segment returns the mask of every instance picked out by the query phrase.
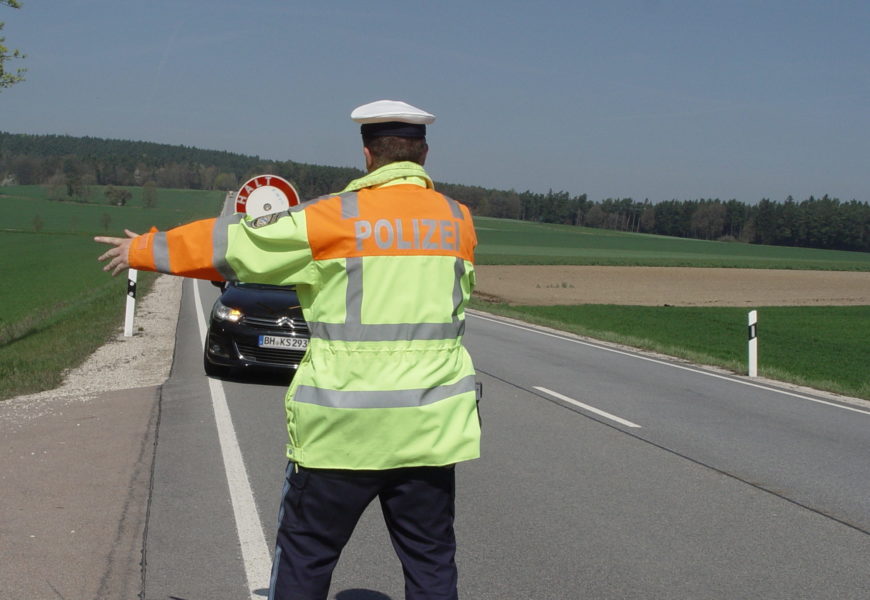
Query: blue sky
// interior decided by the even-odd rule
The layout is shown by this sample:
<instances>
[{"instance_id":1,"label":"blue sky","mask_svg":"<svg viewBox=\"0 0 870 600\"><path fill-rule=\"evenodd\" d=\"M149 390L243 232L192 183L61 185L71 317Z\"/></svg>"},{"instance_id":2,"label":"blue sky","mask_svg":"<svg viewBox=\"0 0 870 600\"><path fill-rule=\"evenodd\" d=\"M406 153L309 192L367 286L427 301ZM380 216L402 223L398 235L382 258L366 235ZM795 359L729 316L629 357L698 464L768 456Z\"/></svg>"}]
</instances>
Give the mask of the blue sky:
<instances>
[{"instance_id":1,"label":"blue sky","mask_svg":"<svg viewBox=\"0 0 870 600\"><path fill-rule=\"evenodd\" d=\"M653 200L713 198L753 201L827 195L870 202L870 2L704 1L518 2L296 1L24 0L20 11L0 6L7 46L26 52L27 81L0 92L0 130L155 141L326 165L362 167L358 127L348 117L354 106L377 99L402 99L438 115L429 131L430 153L427 168L436 180L520 191L587 193L592 201L614 196Z\"/></svg>"}]
</instances>

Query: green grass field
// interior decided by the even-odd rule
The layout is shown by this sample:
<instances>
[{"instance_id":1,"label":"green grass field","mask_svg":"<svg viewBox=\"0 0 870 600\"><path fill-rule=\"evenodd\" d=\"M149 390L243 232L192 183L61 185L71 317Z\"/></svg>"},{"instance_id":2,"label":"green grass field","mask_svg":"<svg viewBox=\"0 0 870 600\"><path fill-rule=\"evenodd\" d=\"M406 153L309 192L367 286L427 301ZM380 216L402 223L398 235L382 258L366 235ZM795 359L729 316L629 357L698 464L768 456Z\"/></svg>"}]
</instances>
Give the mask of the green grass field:
<instances>
[{"instance_id":1,"label":"green grass field","mask_svg":"<svg viewBox=\"0 0 870 600\"><path fill-rule=\"evenodd\" d=\"M125 227L135 231L147 231L152 225L163 230L197 218L218 215L226 193L220 191L178 190L158 189L156 207L145 209L142 204L142 188L128 187L133 196L125 207L109 206L104 195L105 187L93 186L89 204L67 201L60 202L48 200L46 187L40 186L11 186L0 188L0 209L3 215L1 230L65 233L122 234ZM38 228L37 219L43 223Z\"/></svg>"},{"instance_id":2,"label":"green grass field","mask_svg":"<svg viewBox=\"0 0 870 600\"><path fill-rule=\"evenodd\" d=\"M526 264L703 267L866 271L870 271L870 253L850 252L697 240L541 223L531 223L482 217L475 217L479 241L476 257L477 264Z\"/></svg>"},{"instance_id":3,"label":"green grass field","mask_svg":"<svg viewBox=\"0 0 870 600\"><path fill-rule=\"evenodd\" d=\"M68 304L114 282L101 270L97 258L101 252L101 247L94 243L90 235L82 234L0 232L0 262L4 276L4 285L0 286L0 304L3 308L0 318L0 331L6 325L16 322L30 315L51 312L53 307Z\"/></svg>"}]
</instances>

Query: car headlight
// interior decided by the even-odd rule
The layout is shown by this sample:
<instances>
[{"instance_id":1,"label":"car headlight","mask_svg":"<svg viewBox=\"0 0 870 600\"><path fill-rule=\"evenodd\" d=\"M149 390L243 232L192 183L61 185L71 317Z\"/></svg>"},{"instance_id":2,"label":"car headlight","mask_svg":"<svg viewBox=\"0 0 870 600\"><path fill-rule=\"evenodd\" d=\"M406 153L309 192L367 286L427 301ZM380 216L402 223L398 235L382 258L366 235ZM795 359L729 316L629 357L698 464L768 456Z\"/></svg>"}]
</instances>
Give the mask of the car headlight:
<instances>
[{"instance_id":1,"label":"car headlight","mask_svg":"<svg viewBox=\"0 0 870 600\"><path fill-rule=\"evenodd\" d=\"M216 320L223 321L228 321L232 323L238 323L243 316L243 313L238 309L226 306L219 302L217 302L213 311L213 316Z\"/></svg>"}]
</instances>

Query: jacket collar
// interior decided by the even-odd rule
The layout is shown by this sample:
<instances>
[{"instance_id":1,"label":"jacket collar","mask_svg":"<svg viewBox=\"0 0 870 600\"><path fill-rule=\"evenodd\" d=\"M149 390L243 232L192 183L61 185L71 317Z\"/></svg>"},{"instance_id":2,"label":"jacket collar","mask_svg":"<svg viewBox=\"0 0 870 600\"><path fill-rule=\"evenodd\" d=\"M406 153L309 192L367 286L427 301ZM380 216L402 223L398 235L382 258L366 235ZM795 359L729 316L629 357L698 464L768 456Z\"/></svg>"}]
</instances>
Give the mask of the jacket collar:
<instances>
[{"instance_id":1,"label":"jacket collar","mask_svg":"<svg viewBox=\"0 0 870 600\"><path fill-rule=\"evenodd\" d=\"M402 162L395 162L384 166L360 178L351 181L340 193L355 191L365 188L374 187L390 183L398 183L398 179L409 179L408 183L414 183L414 179L421 180L428 189L434 189L434 183L420 164L404 161Z\"/></svg>"}]
</instances>

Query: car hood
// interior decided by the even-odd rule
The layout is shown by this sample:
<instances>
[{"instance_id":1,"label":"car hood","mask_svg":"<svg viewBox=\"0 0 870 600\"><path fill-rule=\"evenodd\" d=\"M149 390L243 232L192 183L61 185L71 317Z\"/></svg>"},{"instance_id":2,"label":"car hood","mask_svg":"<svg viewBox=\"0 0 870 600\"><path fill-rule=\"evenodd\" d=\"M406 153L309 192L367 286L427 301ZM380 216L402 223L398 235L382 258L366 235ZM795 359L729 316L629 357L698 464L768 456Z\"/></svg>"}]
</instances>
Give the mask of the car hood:
<instances>
[{"instance_id":1,"label":"car hood","mask_svg":"<svg viewBox=\"0 0 870 600\"><path fill-rule=\"evenodd\" d=\"M246 315L275 316L294 314L302 315L297 294L292 288L271 286L251 285L229 285L220 297L219 301L226 306L239 309Z\"/></svg>"}]
</instances>

